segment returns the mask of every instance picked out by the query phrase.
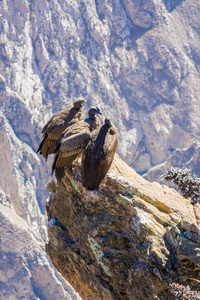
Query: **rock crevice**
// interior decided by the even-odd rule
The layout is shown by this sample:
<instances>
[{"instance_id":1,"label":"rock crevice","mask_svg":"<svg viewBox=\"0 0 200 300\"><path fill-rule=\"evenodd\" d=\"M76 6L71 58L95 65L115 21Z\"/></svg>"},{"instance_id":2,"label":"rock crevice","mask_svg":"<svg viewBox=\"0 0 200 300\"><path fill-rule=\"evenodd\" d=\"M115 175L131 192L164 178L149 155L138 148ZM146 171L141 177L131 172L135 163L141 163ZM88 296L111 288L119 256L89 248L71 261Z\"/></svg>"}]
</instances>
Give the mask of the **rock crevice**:
<instances>
[{"instance_id":1,"label":"rock crevice","mask_svg":"<svg viewBox=\"0 0 200 300\"><path fill-rule=\"evenodd\" d=\"M190 278L199 279L200 263L199 257L200 251L200 237L199 222L196 218L194 211L199 205L193 207L190 202L181 196L174 190L156 183L149 183L138 175L134 170L129 167L116 155L111 169L101 184L99 191L88 191L82 187L79 163L74 168L72 173L68 172L61 184L51 180L47 187L52 193L47 203L49 244L45 248L57 270L68 280L83 299L153 299L156 295L162 299L174 299L169 289L169 284L175 281L184 284L188 284L197 289L199 284Z\"/></svg>"}]
</instances>

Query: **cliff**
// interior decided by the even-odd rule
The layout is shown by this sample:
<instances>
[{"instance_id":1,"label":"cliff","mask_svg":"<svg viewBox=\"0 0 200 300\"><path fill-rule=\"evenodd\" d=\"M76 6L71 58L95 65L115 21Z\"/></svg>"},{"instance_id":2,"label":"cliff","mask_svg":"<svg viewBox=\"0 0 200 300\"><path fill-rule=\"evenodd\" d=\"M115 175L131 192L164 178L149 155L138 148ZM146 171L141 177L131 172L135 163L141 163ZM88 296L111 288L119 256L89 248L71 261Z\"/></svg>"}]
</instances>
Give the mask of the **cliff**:
<instances>
[{"instance_id":1,"label":"cliff","mask_svg":"<svg viewBox=\"0 0 200 300\"><path fill-rule=\"evenodd\" d=\"M73 289L60 275L53 267L46 254L44 247L44 241L35 236L34 229L29 226L25 220L17 214L13 206L11 199L0 189L0 222L1 226L0 237L1 242L0 247L1 260L0 267L0 299L30 299L34 300L39 299L47 299L51 300L58 299L65 299L69 300L74 299L80 299Z\"/></svg>"},{"instance_id":2,"label":"cliff","mask_svg":"<svg viewBox=\"0 0 200 300\"><path fill-rule=\"evenodd\" d=\"M0 35L0 96L3 112L19 138L36 150L39 140L41 127L53 113L71 104L73 97L82 96L88 100L87 107L91 105L98 105L106 117L118 120L119 136L120 141L118 151L121 157L138 172L144 173L152 167L165 161L175 149L187 147L198 138L199 118L198 96L200 91L199 56L198 50L200 42L199 27L200 23L199 16L200 5L196 0L178 1L169 0L161 1L150 0L146 1L131 0L101 1L83 1L74 3L70 1L54 0L47 1L3 0L0 7L1 18L0 23L1 30ZM27 124L27 120L31 120L31 126ZM21 112L18 116L19 108Z\"/></svg>"},{"instance_id":3,"label":"cliff","mask_svg":"<svg viewBox=\"0 0 200 300\"><path fill-rule=\"evenodd\" d=\"M200 177L200 170L199 166L200 162L200 144L198 140L187 147L185 147L181 149L174 150L172 154L170 155L166 161L150 169L147 173L143 175L144 178L150 181L156 181L158 182L167 184L169 186L177 188L178 187L174 184L170 182L166 182L164 178L167 171L171 166L179 168L186 168L191 170L191 174L194 175L194 174Z\"/></svg>"},{"instance_id":4,"label":"cliff","mask_svg":"<svg viewBox=\"0 0 200 300\"><path fill-rule=\"evenodd\" d=\"M185 161L183 152L195 141L199 139L199 117L200 71L199 67L200 23L199 13L200 3L195 0L139 0L116 0L112 1L104 0L79 1L59 0L0 0L0 157L1 161L0 186L5 199L9 199L13 213L8 214L7 224L14 224L13 234L6 240L11 243L17 239L18 228L15 219L25 221L28 236L32 239L32 245L36 245L35 240L43 244L47 241L46 226L45 203L49 195L45 187L50 178L51 159L47 163L35 153L39 144L42 127L54 113L71 105L75 97L82 96L88 100L83 116L84 118L90 105L98 105L103 113L103 117L110 117L118 130L119 141L118 152L122 158L138 172L145 173L150 169L148 180L160 180L160 165L167 161L174 162L170 157L179 157L180 167L184 167ZM6 290L17 297L13 285L9 285L11 277L7 280L0 279L6 286ZM61 277L52 277L51 285L66 284ZM9 255L10 247L4 248L0 247L0 256ZM9 269L9 264L5 265L0 261L0 270ZM6 202L2 203L0 212L4 217ZM47 292L45 282L42 288L40 294ZM57 274L49 263L49 272ZM196 155L193 162L197 167L199 163ZM2 232L0 236L5 239L8 231ZM14 286L17 290L20 284L16 280ZM38 280L40 287L43 277L39 276ZM0 298L7 299L2 293L0 288ZM32 294L37 294L36 289L32 288ZM21 257L24 262L23 251L20 251ZM43 251L45 261L49 259ZM159 176L155 175L159 168ZM26 277L28 285L30 277ZM194 152L198 153L198 146Z\"/></svg>"},{"instance_id":5,"label":"cliff","mask_svg":"<svg viewBox=\"0 0 200 300\"><path fill-rule=\"evenodd\" d=\"M20 140L16 135L5 116L0 111L0 159L1 163L0 182L0 225L1 229L0 234L0 299L47 299L51 300L60 299L80 299L73 289L60 275L52 265L45 251L44 246L47 237L46 228L45 201L48 196L45 186L48 176L47 166L40 162L39 158L30 146ZM25 114L25 118L29 117ZM28 130L29 123L26 128Z\"/></svg>"},{"instance_id":6,"label":"cliff","mask_svg":"<svg viewBox=\"0 0 200 300\"><path fill-rule=\"evenodd\" d=\"M174 299L169 289L169 284L175 282L186 285L188 284L195 289L199 290L200 252L200 204L193 205L174 190L166 186L146 181L116 155L111 169L101 184L99 191L89 191L82 187L79 162L76 164L72 172L68 171L62 183L54 181L49 182L48 188L52 193L47 203L48 225L48 233L49 241L46 245L46 250L58 271L68 280L83 299L130 299L134 300L145 299Z\"/></svg>"}]
</instances>

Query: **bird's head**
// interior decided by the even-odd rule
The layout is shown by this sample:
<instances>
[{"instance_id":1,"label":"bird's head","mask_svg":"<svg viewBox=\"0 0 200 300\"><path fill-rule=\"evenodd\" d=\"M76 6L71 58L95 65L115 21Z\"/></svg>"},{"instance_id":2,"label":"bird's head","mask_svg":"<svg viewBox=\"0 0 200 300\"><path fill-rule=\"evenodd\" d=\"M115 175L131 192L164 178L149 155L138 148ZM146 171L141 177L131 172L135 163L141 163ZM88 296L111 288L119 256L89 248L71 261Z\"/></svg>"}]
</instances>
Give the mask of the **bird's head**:
<instances>
[{"instance_id":1,"label":"bird's head","mask_svg":"<svg viewBox=\"0 0 200 300\"><path fill-rule=\"evenodd\" d=\"M105 126L109 128L113 126L112 122L110 118L105 118Z\"/></svg>"},{"instance_id":2,"label":"bird's head","mask_svg":"<svg viewBox=\"0 0 200 300\"><path fill-rule=\"evenodd\" d=\"M99 108L97 107L91 107L88 112L89 117L92 117L96 115L97 114L103 115L102 114Z\"/></svg>"},{"instance_id":3,"label":"bird's head","mask_svg":"<svg viewBox=\"0 0 200 300\"><path fill-rule=\"evenodd\" d=\"M79 109L81 108L83 103L86 103L86 100L83 98L77 98L74 102L74 108Z\"/></svg>"}]
</instances>

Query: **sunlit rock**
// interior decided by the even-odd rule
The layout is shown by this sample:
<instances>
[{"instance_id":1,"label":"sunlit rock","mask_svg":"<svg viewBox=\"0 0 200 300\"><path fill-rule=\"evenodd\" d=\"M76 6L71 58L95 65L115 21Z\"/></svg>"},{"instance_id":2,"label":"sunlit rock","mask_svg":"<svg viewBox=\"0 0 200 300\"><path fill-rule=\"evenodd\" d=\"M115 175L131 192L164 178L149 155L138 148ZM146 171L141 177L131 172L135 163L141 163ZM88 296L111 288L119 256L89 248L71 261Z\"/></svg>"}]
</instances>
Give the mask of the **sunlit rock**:
<instances>
[{"instance_id":1,"label":"sunlit rock","mask_svg":"<svg viewBox=\"0 0 200 300\"><path fill-rule=\"evenodd\" d=\"M46 245L46 250L58 271L68 280L83 299L138 299L153 299L156 295L161 299L170 298L169 284L175 281L184 284L190 283L197 289L199 283L190 278L198 279L200 270L200 237L199 205L192 206L189 200L184 199L174 190L156 183L150 183L145 180L129 167L116 155L111 169L101 184L99 190L91 192L82 187L79 162L76 164L72 172L68 170L61 184L55 181L49 181L48 188L52 193L47 204L49 242Z\"/></svg>"}]
</instances>

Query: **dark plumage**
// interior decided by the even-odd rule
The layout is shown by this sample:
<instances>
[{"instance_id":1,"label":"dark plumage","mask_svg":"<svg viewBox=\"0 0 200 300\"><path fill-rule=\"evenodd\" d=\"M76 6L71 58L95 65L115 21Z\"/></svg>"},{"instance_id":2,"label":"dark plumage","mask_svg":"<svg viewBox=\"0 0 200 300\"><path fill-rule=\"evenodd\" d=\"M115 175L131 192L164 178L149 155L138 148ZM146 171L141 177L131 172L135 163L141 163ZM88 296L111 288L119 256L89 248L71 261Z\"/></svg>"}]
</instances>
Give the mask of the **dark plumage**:
<instances>
[{"instance_id":1,"label":"dark plumage","mask_svg":"<svg viewBox=\"0 0 200 300\"><path fill-rule=\"evenodd\" d=\"M53 153L53 148L55 143L61 135L65 129L77 122L81 120L82 112L83 112L82 105L82 104L86 102L86 100L82 98L78 98L74 103L74 107L68 108L53 115L42 129L42 140L37 151L38 152L43 155L46 159L47 161L48 155Z\"/></svg>"},{"instance_id":2,"label":"dark plumage","mask_svg":"<svg viewBox=\"0 0 200 300\"><path fill-rule=\"evenodd\" d=\"M116 129L111 123L110 119L105 119L105 124L100 128L96 130L92 133L92 137L90 141L86 147L83 153L82 160L82 185L90 190L98 189L101 181L105 176L109 169L114 158L114 156L118 143L118 139L116 133Z\"/></svg>"},{"instance_id":3,"label":"dark plumage","mask_svg":"<svg viewBox=\"0 0 200 300\"><path fill-rule=\"evenodd\" d=\"M63 174L64 168L65 167L72 164L72 163L83 150L91 138L91 132L99 127L100 123L99 119L95 114L101 114L100 110L96 107L91 107L88 112L89 117L81 121L80 121L66 129L61 136L57 141L54 146L54 153L56 153L52 167L52 174L56 169L56 177L60 180Z\"/></svg>"}]
</instances>

